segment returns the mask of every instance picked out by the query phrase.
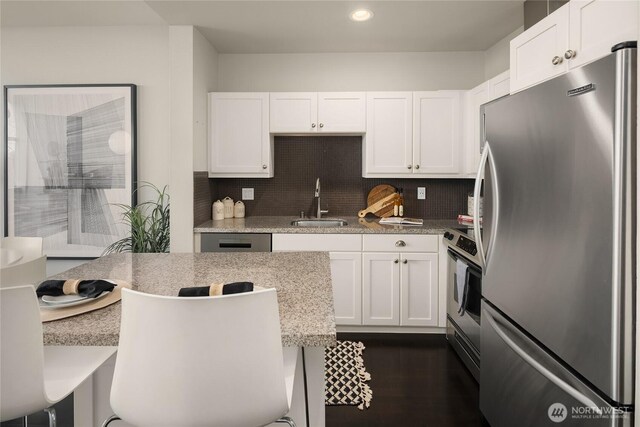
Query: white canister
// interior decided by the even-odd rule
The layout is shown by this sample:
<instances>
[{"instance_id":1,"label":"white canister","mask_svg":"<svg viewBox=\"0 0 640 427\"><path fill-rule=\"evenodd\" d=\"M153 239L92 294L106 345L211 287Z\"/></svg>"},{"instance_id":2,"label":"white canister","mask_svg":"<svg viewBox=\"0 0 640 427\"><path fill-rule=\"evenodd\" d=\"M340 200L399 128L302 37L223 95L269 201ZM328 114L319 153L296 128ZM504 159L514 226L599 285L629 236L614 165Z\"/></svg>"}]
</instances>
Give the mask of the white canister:
<instances>
[{"instance_id":1,"label":"white canister","mask_svg":"<svg viewBox=\"0 0 640 427\"><path fill-rule=\"evenodd\" d=\"M212 204L212 219L215 220L220 220L224 219L224 203L219 200L218 200Z\"/></svg>"},{"instance_id":2,"label":"white canister","mask_svg":"<svg viewBox=\"0 0 640 427\"><path fill-rule=\"evenodd\" d=\"M245 216L245 206L243 202L241 201L237 201L234 206L234 217L237 218L244 218Z\"/></svg>"},{"instance_id":3,"label":"white canister","mask_svg":"<svg viewBox=\"0 0 640 427\"><path fill-rule=\"evenodd\" d=\"M474 216L474 197L471 193L468 196L468 209L467 214L470 216ZM479 217L482 218L483 212L483 197L480 197L479 206Z\"/></svg>"},{"instance_id":4,"label":"white canister","mask_svg":"<svg viewBox=\"0 0 640 427\"><path fill-rule=\"evenodd\" d=\"M234 214L234 204L233 199L227 196L222 201L222 202L224 206L224 218L233 218Z\"/></svg>"}]
</instances>

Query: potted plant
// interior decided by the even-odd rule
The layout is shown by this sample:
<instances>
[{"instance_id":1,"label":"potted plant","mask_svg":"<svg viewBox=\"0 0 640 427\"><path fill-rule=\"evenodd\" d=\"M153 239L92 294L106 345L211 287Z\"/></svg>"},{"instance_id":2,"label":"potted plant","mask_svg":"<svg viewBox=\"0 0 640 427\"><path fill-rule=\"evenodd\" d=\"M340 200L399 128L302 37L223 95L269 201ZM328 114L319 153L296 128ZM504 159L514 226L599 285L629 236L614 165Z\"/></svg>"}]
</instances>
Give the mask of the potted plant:
<instances>
[{"instance_id":1,"label":"potted plant","mask_svg":"<svg viewBox=\"0 0 640 427\"><path fill-rule=\"evenodd\" d=\"M103 255L122 252L143 253L164 253L169 251L170 241L170 201L166 186L161 190L151 183L144 182L139 188L151 188L158 196L153 200L140 203L133 207L125 204L115 204L123 210L122 216L124 223L130 227L131 231L130 235L113 243L106 248Z\"/></svg>"}]
</instances>

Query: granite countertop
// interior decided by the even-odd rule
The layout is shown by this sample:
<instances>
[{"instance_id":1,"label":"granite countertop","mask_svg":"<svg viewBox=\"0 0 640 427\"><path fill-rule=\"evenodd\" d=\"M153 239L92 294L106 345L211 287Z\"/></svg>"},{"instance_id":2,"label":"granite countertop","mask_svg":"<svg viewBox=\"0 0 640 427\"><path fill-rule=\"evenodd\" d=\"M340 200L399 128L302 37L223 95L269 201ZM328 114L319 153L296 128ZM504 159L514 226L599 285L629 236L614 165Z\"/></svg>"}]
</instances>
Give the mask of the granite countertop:
<instances>
[{"instance_id":1,"label":"granite countertop","mask_svg":"<svg viewBox=\"0 0 640 427\"><path fill-rule=\"evenodd\" d=\"M193 232L202 233L291 233L314 234L365 234L369 233L376 234L443 234L445 229L459 227L457 220L425 220L422 226L381 225L375 220L371 222L357 217L336 217L348 221L348 226L338 227L300 227L291 225L292 221L301 218L284 216L254 216L245 218L234 218L214 221L210 220L195 227Z\"/></svg>"},{"instance_id":2,"label":"granite countertop","mask_svg":"<svg viewBox=\"0 0 640 427\"><path fill-rule=\"evenodd\" d=\"M292 252L288 253L196 253L164 254L113 254L92 261L52 277L58 279L89 278L121 279L130 282L134 290L158 295L177 296L180 287L205 286L215 282L250 281L257 286L277 289L281 324L283 346L301 346L320 347L336 345L336 334L329 254L325 252ZM119 302L105 308L77 316L43 324L44 341L46 345L118 346L121 306Z\"/></svg>"}]
</instances>

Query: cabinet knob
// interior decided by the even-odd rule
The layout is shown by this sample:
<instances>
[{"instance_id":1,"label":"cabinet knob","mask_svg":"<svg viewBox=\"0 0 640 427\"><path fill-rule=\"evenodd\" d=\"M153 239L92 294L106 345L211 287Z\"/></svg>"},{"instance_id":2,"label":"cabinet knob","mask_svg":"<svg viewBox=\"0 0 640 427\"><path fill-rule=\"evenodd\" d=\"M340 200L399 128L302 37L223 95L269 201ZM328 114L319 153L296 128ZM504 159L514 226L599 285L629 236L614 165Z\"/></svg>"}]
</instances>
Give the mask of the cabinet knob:
<instances>
[{"instance_id":1,"label":"cabinet knob","mask_svg":"<svg viewBox=\"0 0 640 427\"><path fill-rule=\"evenodd\" d=\"M569 60L570 59L574 58L576 55L576 51L570 49L566 51L564 55L565 59Z\"/></svg>"},{"instance_id":2,"label":"cabinet knob","mask_svg":"<svg viewBox=\"0 0 640 427\"><path fill-rule=\"evenodd\" d=\"M409 261L405 259L404 261L403 259L403 264L407 264L408 262Z\"/></svg>"},{"instance_id":3,"label":"cabinet knob","mask_svg":"<svg viewBox=\"0 0 640 427\"><path fill-rule=\"evenodd\" d=\"M552 64L555 65L557 65L563 62L563 58L559 56L554 56L552 60Z\"/></svg>"},{"instance_id":4,"label":"cabinet knob","mask_svg":"<svg viewBox=\"0 0 640 427\"><path fill-rule=\"evenodd\" d=\"M415 168L415 169L419 169L420 167L420 165L416 165Z\"/></svg>"},{"instance_id":5,"label":"cabinet knob","mask_svg":"<svg viewBox=\"0 0 640 427\"><path fill-rule=\"evenodd\" d=\"M312 128L315 128L316 126L315 122L314 124L313 122L311 125Z\"/></svg>"},{"instance_id":6,"label":"cabinet knob","mask_svg":"<svg viewBox=\"0 0 640 427\"><path fill-rule=\"evenodd\" d=\"M408 165L407 168L408 169L412 169L412 165Z\"/></svg>"},{"instance_id":7,"label":"cabinet knob","mask_svg":"<svg viewBox=\"0 0 640 427\"><path fill-rule=\"evenodd\" d=\"M265 163L263 166L262 164L262 169L266 169L265 170L267 169L267 165Z\"/></svg>"},{"instance_id":8,"label":"cabinet knob","mask_svg":"<svg viewBox=\"0 0 640 427\"><path fill-rule=\"evenodd\" d=\"M319 125L320 128L323 128L324 126L323 122L322 124L321 122Z\"/></svg>"},{"instance_id":9,"label":"cabinet knob","mask_svg":"<svg viewBox=\"0 0 640 427\"><path fill-rule=\"evenodd\" d=\"M398 264L400 262L398 261L400 260L396 259L395 258L394 263Z\"/></svg>"},{"instance_id":10,"label":"cabinet knob","mask_svg":"<svg viewBox=\"0 0 640 427\"><path fill-rule=\"evenodd\" d=\"M405 247L406 245L406 243L402 240L400 240L395 243L396 248L397 247Z\"/></svg>"}]
</instances>

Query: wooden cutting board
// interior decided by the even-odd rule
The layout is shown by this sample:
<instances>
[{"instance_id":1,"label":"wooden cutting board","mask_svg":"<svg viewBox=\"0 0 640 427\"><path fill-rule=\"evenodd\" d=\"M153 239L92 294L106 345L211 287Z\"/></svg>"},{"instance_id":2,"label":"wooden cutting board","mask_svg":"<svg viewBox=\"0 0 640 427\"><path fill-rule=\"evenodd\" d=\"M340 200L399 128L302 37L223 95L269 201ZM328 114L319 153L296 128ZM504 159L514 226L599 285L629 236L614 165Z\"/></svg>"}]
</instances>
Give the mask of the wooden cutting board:
<instances>
[{"instance_id":1,"label":"wooden cutting board","mask_svg":"<svg viewBox=\"0 0 640 427\"><path fill-rule=\"evenodd\" d=\"M388 217L393 215L393 208L395 200L397 197L397 189L390 185L383 184L376 186L370 190L367 199L367 208L359 212L359 217L364 217L367 213L371 213L381 218ZM389 204L389 196L393 196L396 195ZM380 204L381 200L385 200L386 203Z\"/></svg>"},{"instance_id":2,"label":"wooden cutting board","mask_svg":"<svg viewBox=\"0 0 640 427\"><path fill-rule=\"evenodd\" d=\"M381 185L378 185L372 188L368 194L367 199L367 206L371 206L385 197L392 194L397 193L397 189L390 185L385 184Z\"/></svg>"},{"instance_id":3,"label":"wooden cutting board","mask_svg":"<svg viewBox=\"0 0 640 427\"><path fill-rule=\"evenodd\" d=\"M365 209L359 211L358 216L361 218L365 217L369 213L370 213L381 218L391 216L393 212L394 203L400 198L400 194L395 193L385 197L379 201L369 206Z\"/></svg>"}]
</instances>

